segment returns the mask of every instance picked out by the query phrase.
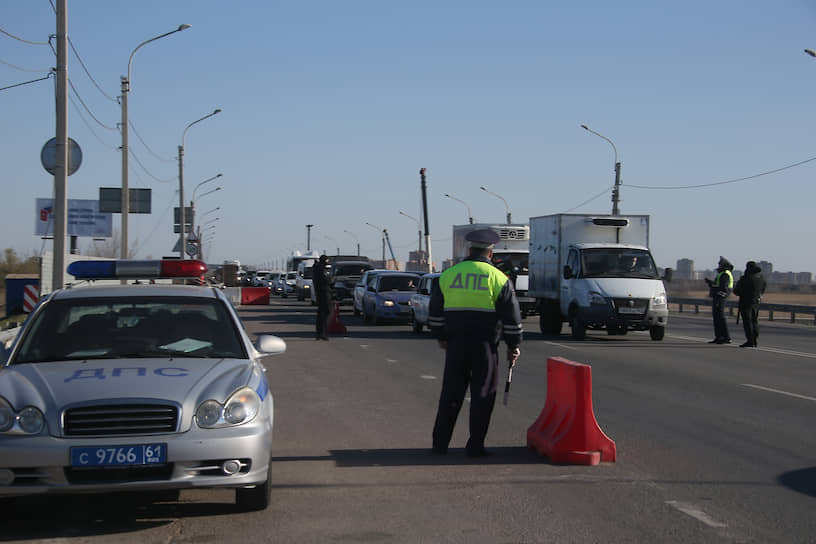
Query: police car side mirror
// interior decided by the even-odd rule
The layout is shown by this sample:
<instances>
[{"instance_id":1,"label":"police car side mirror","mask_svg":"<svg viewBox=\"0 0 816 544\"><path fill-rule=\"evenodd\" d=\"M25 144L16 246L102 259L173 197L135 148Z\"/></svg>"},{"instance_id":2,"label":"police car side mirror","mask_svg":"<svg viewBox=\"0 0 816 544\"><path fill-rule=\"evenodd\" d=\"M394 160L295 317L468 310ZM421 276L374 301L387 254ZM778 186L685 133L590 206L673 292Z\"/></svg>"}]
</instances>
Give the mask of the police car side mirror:
<instances>
[{"instance_id":1,"label":"police car side mirror","mask_svg":"<svg viewBox=\"0 0 816 544\"><path fill-rule=\"evenodd\" d=\"M262 357L264 356L275 355L283 353L286 351L286 343L279 337L272 335L264 335L259 336L255 345L256 349Z\"/></svg>"}]
</instances>

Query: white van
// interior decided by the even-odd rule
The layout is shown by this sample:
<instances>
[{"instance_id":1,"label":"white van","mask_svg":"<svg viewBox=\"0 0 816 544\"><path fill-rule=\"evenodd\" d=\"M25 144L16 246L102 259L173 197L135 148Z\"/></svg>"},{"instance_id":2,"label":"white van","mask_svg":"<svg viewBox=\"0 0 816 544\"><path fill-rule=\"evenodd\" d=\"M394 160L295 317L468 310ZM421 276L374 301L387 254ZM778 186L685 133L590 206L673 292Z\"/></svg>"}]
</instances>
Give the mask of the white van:
<instances>
[{"instance_id":1,"label":"white van","mask_svg":"<svg viewBox=\"0 0 816 544\"><path fill-rule=\"evenodd\" d=\"M312 282L312 267L316 259L307 259L301 261L298 265L295 283L295 293L298 301L303 301L307 299L311 300Z\"/></svg>"}]
</instances>

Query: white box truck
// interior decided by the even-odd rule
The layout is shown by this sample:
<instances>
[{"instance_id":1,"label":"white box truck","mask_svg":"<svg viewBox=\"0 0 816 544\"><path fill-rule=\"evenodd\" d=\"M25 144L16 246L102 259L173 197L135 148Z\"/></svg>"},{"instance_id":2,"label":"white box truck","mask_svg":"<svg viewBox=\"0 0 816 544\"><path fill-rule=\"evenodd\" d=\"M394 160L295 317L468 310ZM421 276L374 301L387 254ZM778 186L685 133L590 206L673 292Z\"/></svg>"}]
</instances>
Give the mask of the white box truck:
<instances>
[{"instance_id":1,"label":"white box truck","mask_svg":"<svg viewBox=\"0 0 816 544\"><path fill-rule=\"evenodd\" d=\"M672 269L667 269L665 278L661 278L649 249L649 215L604 215L556 214L530 218L529 296L535 298L540 317L540 329L543 334L559 334L564 320L570 324L572 337L577 340L584 340L587 330L605 330L610 334L625 334L631 330L648 330L652 340L662 340L667 326L668 310L666 290L662 280L670 281Z\"/></svg>"},{"instance_id":2,"label":"white box truck","mask_svg":"<svg viewBox=\"0 0 816 544\"><path fill-rule=\"evenodd\" d=\"M466 240L466 236L470 231L485 229L493 230L499 235L500 241L494 246L492 263L514 280L514 286L523 317L535 313L536 305L536 300L528 295L528 267L530 228L527 224L485 224L476 223L472 224L453 225L453 260L458 263L469 255L469 244Z\"/></svg>"}]
</instances>

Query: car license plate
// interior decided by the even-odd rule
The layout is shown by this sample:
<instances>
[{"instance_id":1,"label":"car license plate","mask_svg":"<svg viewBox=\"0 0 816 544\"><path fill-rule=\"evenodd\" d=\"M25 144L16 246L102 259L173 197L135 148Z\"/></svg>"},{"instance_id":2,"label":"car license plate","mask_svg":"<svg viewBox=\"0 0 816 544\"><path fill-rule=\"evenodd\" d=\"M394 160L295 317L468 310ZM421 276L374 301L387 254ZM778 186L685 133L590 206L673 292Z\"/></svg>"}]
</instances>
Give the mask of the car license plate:
<instances>
[{"instance_id":1,"label":"car license plate","mask_svg":"<svg viewBox=\"0 0 816 544\"><path fill-rule=\"evenodd\" d=\"M163 443L154 444L118 446L74 447L70 448L71 465L75 467L92 466L116 466L166 464L167 456L167 445Z\"/></svg>"},{"instance_id":2,"label":"car license plate","mask_svg":"<svg viewBox=\"0 0 816 544\"><path fill-rule=\"evenodd\" d=\"M619 309L618 307L618 312L622 314L643 314L645 310L644 309L643 307L620 307Z\"/></svg>"}]
</instances>

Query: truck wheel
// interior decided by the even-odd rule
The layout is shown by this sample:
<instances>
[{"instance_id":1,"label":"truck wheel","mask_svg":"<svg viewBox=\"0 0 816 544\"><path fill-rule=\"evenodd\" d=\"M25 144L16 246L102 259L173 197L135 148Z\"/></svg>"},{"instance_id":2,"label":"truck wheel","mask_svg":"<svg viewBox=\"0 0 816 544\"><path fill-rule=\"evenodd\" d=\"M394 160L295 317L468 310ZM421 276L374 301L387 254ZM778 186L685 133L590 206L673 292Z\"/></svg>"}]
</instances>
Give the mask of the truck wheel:
<instances>
[{"instance_id":1,"label":"truck wheel","mask_svg":"<svg viewBox=\"0 0 816 544\"><path fill-rule=\"evenodd\" d=\"M586 336L586 326L584 322L577 316L577 312L571 316L570 322L571 330L571 335L574 340L584 340Z\"/></svg>"},{"instance_id":2,"label":"truck wheel","mask_svg":"<svg viewBox=\"0 0 816 544\"><path fill-rule=\"evenodd\" d=\"M652 326L649 330L650 336L653 341L659 341L663 339L665 334L665 327L661 326Z\"/></svg>"}]
</instances>

